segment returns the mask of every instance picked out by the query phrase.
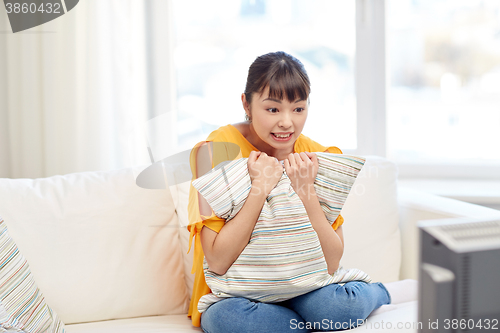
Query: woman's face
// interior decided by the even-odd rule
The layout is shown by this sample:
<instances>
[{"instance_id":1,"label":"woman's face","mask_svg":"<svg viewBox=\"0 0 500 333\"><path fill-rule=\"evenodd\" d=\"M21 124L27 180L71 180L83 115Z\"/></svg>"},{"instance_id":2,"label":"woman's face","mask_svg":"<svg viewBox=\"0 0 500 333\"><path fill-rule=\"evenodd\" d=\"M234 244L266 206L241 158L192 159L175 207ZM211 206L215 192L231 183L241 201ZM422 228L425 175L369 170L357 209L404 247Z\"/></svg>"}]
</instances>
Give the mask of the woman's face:
<instances>
[{"instance_id":1,"label":"woman's face","mask_svg":"<svg viewBox=\"0 0 500 333\"><path fill-rule=\"evenodd\" d=\"M280 100L269 97L269 88L266 88L261 95L255 93L250 104L244 102L245 110L250 118L254 130L261 141L276 150L274 156L286 154L293 152L294 143L302 132L308 114L307 101L299 99L291 102L285 99Z\"/></svg>"}]
</instances>

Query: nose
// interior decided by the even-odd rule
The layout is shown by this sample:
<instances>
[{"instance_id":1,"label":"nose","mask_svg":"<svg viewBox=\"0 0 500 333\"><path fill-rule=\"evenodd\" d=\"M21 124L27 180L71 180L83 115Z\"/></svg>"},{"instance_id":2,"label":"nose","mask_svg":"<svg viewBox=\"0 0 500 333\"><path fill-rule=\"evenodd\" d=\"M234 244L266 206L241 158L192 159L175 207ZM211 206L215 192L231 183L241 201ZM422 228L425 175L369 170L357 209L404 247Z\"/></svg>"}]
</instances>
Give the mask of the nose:
<instances>
[{"instance_id":1,"label":"nose","mask_svg":"<svg viewBox=\"0 0 500 333\"><path fill-rule=\"evenodd\" d=\"M287 129L291 127L292 125L292 121L291 116L288 112L284 112L280 118L278 125L280 128Z\"/></svg>"}]
</instances>

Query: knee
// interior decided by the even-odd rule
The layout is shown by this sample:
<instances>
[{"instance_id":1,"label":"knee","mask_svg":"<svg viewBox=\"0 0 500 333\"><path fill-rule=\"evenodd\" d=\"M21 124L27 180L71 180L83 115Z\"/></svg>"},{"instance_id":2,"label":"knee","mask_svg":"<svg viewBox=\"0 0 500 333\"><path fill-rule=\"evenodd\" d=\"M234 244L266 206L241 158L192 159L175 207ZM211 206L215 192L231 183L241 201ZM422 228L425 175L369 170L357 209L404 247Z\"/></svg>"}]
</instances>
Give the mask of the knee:
<instances>
[{"instance_id":1,"label":"knee","mask_svg":"<svg viewBox=\"0 0 500 333\"><path fill-rule=\"evenodd\" d=\"M334 307L330 304L326 305L323 309L312 314L307 318L303 318L307 321L316 321L326 323L328 324L328 331L333 331L351 329L356 327L362 324L371 312L368 308L363 300L354 297L343 297L344 299L341 304L337 303Z\"/></svg>"},{"instance_id":2,"label":"knee","mask_svg":"<svg viewBox=\"0 0 500 333\"><path fill-rule=\"evenodd\" d=\"M356 282L354 283L347 283L342 286L340 286L335 295L338 299L333 303L338 311L339 305L342 305L345 316L354 320L360 319L364 319L368 316L372 309L372 303L371 296L366 289L368 284L364 282Z\"/></svg>"},{"instance_id":3,"label":"knee","mask_svg":"<svg viewBox=\"0 0 500 333\"><path fill-rule=\"evenodd\" d=\"M229 332L247 333L262 332L275 332L290 331L292 328L294 332L307 332L303 324L303 319L296 313L290 309L276 304L272 304L256 302L243 298L236 297L222 300L213 304L202 314L201 321L201 326L204 331L208 333Z\"/></svg>"},{"instance_id":4,"label":"knee","mask_svg":"<svg viewBox=\"0 0 500 333\"><path fill-rule=\"evenodd\" d=\"M252 307L253 302L243 298L238 298L228 298L217 302L211 305L202 313L201 320L201 327L205 333L226 332L231 332L241 324L237 322L241 319L241 312L248 310Z\"/></svg>"},{"instance_id":5,"label":"knee","mask_svg":"<svg viewBox=\"0 0 500 333\"><path fill-rule=\"evenodd\" d=\"M308 318L304 317L305 320L327 320L332 325L343 325L341 329L345 329L345 325L349 325L349 327L354 327L366 319L373 309L372 303L367 294L363 290L363 285L346 283L342 286L338 285L332 286L327 299L323 297L320 306L316 307L314 312L308 311Z\"/></svg>"}]
</instances>

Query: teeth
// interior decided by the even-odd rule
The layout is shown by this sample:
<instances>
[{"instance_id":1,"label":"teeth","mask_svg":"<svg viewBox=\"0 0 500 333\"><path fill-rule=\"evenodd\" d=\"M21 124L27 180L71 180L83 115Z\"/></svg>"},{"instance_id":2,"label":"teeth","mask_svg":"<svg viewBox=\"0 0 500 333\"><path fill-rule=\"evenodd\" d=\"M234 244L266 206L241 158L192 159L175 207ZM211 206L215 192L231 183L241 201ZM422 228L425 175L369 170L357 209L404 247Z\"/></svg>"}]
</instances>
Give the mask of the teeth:
<instances>
[{"instance_id":1,"label":"teeth","mask_svg":"<svg viewBox=\"0 0 500 333\"><path fill-rule=\"evenodd\" d=\"M274 134L276 137L283 138L289 137L291 134Z\"/></svg>"}]
</instances>

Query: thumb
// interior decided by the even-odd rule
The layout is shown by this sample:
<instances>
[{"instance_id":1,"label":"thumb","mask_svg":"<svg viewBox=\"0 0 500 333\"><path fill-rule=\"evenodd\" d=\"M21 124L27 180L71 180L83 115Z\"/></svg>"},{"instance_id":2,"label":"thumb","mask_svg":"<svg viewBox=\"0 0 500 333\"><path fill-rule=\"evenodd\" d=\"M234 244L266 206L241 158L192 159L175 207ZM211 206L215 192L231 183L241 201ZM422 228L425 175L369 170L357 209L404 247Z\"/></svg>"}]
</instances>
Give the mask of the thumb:
<instances>
[{"instance_id":1,"label":"thumb","mask_svg":"<svg viewBox=\"0 0 500 333\"><path fill-rule=\"evenodd\" d=\"M308 152L306 152L307 156L311 159L312 162L316 164L318 162L317 157L318 156L314 153Z\"/></svg>"},{"instance_id":2,"label":"thumb","mask_svg":"<svg viewBox=\"0 0 500 333\"><path fill-rule=\"evenodd\" d=\"M252 151L249 156L247 163L252 163L256 162L257 158L260 156L261 152L259 151Z\"/></svg>"}]
</instances>

